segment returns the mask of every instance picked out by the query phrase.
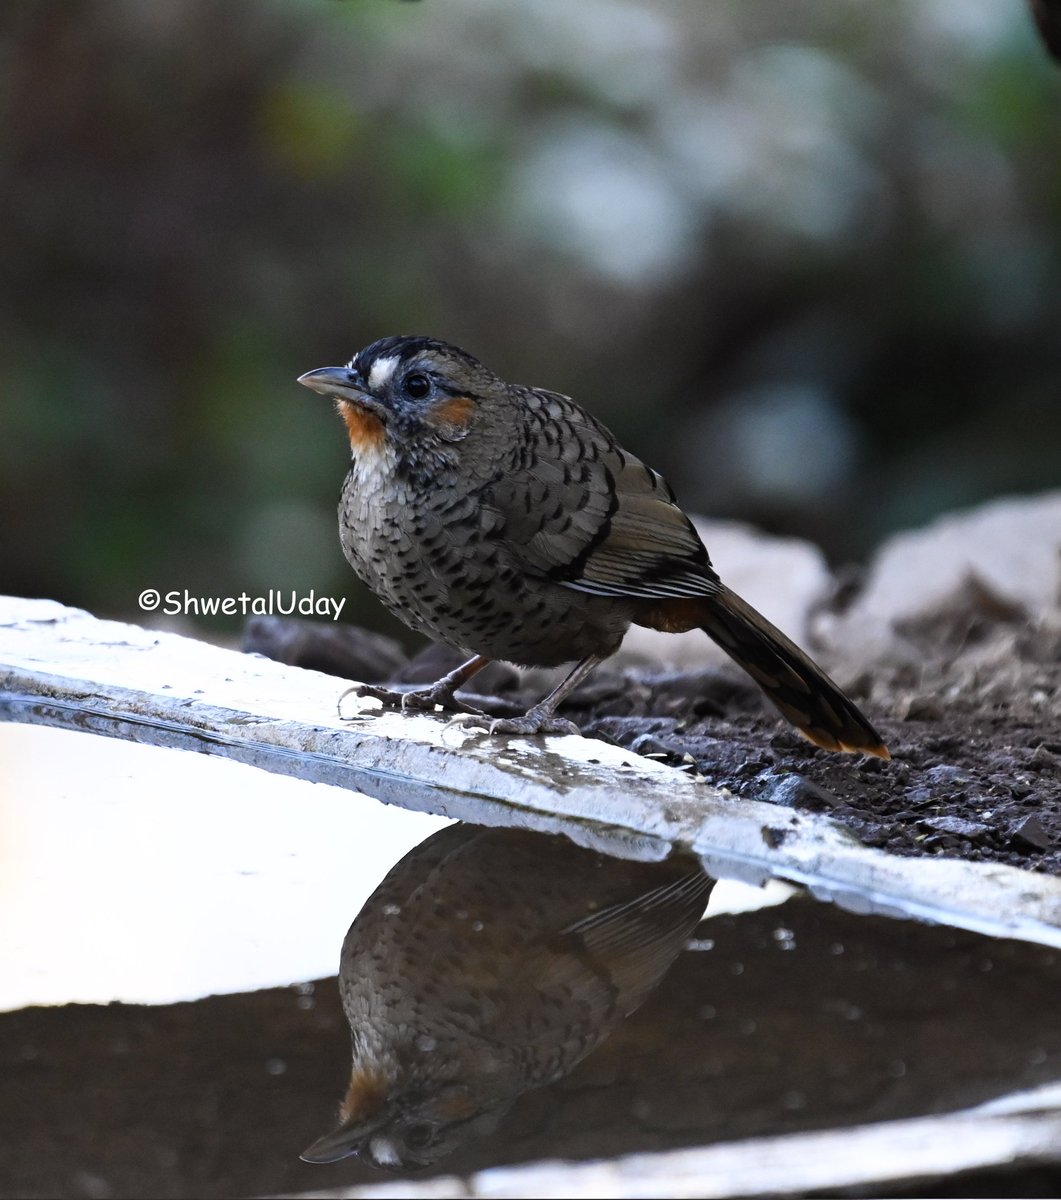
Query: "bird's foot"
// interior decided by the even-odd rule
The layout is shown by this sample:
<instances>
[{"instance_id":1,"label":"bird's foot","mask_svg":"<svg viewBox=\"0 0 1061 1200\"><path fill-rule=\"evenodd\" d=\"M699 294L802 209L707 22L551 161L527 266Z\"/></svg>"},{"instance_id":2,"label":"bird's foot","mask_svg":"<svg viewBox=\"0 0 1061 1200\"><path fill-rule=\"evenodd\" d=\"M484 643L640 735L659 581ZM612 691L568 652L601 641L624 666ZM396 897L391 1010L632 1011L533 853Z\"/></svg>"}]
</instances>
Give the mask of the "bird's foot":
<instances>
[{"instance_id":1,"label":"bird's foot","mask_svg":"<svg viewBox=\"0 0 1061 1200\"><path fill-rule=\"evenodd\" d=\"M360 684L347 689L339 699L340 709L343 699L352 694L360 698L374 698L381 701L385 709L394 709L402 711L424 711L431 712L440 707L444 709L487 719L480 710L457 699L454 694L454 689L440 682L428 687L401 691L377 685Z\"/></svg>"},{"instance_id":2,"label":"bird's foot","mask_svg":"<svg viewBox=\"0 0 1061 1200\"><path fill-rule=\"evenodd\" d=\"M556 716L552 709L542 703L528 710L524 715L506 718L492 718L483 714L454 718L463 728L482 729L489 735L502 736L581 735L578 726L566 719Z\"/></svg>"}]
</instances>

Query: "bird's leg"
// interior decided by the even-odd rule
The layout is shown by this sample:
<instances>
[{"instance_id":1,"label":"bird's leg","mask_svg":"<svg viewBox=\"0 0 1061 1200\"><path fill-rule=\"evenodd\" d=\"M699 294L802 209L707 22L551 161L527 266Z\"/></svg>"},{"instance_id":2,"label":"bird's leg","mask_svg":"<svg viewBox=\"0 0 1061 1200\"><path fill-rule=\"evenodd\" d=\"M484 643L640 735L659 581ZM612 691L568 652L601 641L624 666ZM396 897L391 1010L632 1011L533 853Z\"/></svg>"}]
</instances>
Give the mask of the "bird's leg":
<instances>
[{"instance_id":1,"label":"bird's leg","mask_svg":"<svg viewBox=\"0 0 1061 1200\"><path fill-rule=\"evenodd\" d=\"M541 701L520 717L491 719L481 715L461 720L463 727L482 727L490 734L509 735L579 734L580 730L573 722L556 716L555 711L559 705L605 657L591 655L579 662L559 685Z\"/></svg>"},{"instance_id":2,"label":"bird's leg","mask_svg":"<svg viewBox=\"0 0 1061 1200\"><path fill-rule=\"evenodd\" d=\"M343 693L338 702L340 706L344 698L352 693L360 697L373 697L382 701L385 708L412 709L432 711L438 706L449 709L481 716L478 710L456 699L454 693L492 661L484 656L476 655L429 686L406 691L399 691L375 685L355 685Z\"/></svg>"}]
</instances>

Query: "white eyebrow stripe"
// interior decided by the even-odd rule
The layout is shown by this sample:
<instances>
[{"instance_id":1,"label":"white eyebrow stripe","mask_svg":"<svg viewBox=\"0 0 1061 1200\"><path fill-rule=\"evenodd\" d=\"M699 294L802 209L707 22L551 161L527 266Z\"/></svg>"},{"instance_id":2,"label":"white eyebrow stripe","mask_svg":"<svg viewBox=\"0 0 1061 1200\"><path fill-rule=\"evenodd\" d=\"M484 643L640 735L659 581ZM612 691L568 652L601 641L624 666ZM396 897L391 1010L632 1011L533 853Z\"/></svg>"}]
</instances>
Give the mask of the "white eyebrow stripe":
<instances>
[{"instance_id":1,"label":"white eyebrow stripe","mask_svg":"<svg viewBox=\"0 0 1061 1200\"><path fill-rule=\"evenodd\" d=\"M396 355L378 359L372 366L368 378L369 387L374 391L383 388L390 380L400 360Z\"/></svg>"}]
</instances>

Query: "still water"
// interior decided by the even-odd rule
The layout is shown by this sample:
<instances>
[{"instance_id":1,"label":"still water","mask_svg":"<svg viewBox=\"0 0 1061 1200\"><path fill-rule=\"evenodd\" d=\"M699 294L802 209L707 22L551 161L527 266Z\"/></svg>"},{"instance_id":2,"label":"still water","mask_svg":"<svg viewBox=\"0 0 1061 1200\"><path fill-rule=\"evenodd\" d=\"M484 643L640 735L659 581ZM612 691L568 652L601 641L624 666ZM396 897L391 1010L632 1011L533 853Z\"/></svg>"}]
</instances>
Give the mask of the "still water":
<instances>
[{"instance_id":1,"label":"still water","mask_svg":"<svg viewBox=\"0 0 1061 1200\"><path fill-rule=\"evenodd\" d=\"M346 928L395 861L448 822L445 818L387 806L345 789L279 776L224 759L43 727L0 723L0 962L0 1011L36 1004L131 1002L165 1003L334 975ZM790 890L780 884L763 889L722 882L712 898L712 912L741 911L784 900Z\"/></svg>"},{"instance_id":2,"label":"still water","mask_svg":"<svg viewBox=\"0 0 1061 1200\"><path fill-rule=\"evenodd\" d=\"M0 724L0 962L0 1010L44 1003L129 1001L159 1004L214 993L248 990L333 974L349 921L397 858L447 822L444 818L389 807L339 788L281 777L226 760L35 726Z\"/></svg>"}]
</instances>

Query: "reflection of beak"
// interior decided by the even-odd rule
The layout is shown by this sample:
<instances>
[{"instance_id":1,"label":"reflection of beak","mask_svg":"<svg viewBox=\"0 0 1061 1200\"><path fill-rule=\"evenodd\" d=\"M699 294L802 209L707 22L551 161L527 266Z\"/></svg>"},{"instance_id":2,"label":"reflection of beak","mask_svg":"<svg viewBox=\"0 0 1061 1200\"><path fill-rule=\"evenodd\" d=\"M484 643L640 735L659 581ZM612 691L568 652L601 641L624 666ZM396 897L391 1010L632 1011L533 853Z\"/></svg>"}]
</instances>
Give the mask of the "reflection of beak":
<instances>
[{"instance_id":1,"label":"reflection of beak","mask_svg":"<svg viewBox=\"0 0 1061 1200\"><path fill-rule=\"evenodd\" d=\"M370 1130L363 1121L341 1126L335 1131L320 1138L299 1156L302 1160L311 1163L320 1164L334 1162L358 1153L362 1148L366 1135Z\"/></svg>"},{"instance_id":2,"label":"reflection of beak","mask_svg":"<svg viewBox=\"0 0 1061 1200\"><path fill-rule=\"evenodd\" d=\"M308 372L300 376L296 382L322 395L331 396L345 400L350 400L369 408L376 408L379 404L366 390L362 378L358 372L346 367L325 367Z\"/></svg>"}]
</instances>

